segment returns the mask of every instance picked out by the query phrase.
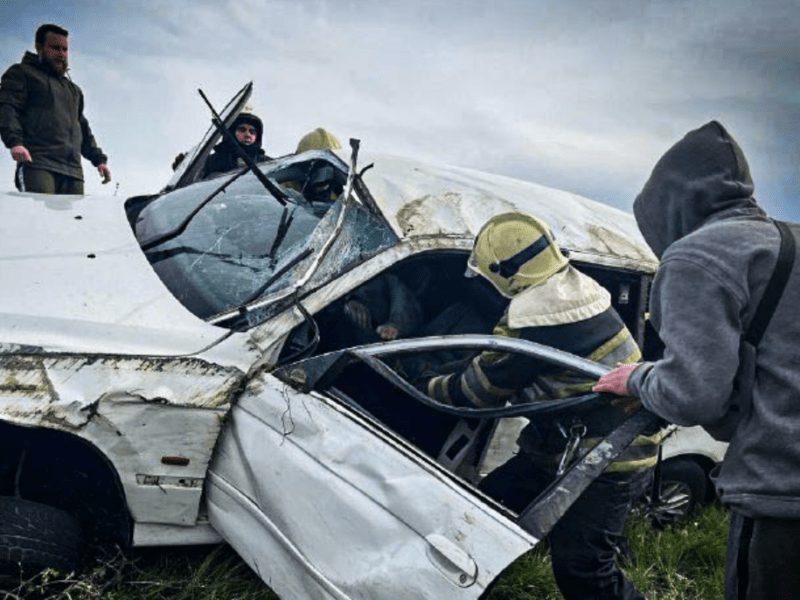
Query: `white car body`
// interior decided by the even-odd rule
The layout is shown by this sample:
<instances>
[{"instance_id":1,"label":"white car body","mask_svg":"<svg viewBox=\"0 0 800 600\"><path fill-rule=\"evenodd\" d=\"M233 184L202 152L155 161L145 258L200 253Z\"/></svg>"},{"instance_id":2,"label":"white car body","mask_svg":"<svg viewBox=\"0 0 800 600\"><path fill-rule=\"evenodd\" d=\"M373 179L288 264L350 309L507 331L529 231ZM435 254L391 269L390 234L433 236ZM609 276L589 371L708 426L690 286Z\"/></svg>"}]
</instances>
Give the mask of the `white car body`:
<instances>
[{"instance_id":1,"label":"white car body","mask_svg":"<svg viewBox=\"0 0 800 600\"><path fill-rule=\"evenodd\" d=\"M57 196L8 192L2 194L0 228L0 421L9 463L0 466L0 482L13 478L39 502L61 493L63 508L83 497L108 503L98 523L134 545L181 545L227 540L281 597L303 599L412 598L477 599L509 564L540 541L516 522L515 517L402 437L326 393L299 391L273 372L288 337L306 318L292 303L247 329L225 326L237 310L202 318L193 314L172 294L141 250L122 199L113 197ZM360 164L376 164L362 179L396 240L340 273L323 272L322 280L300 276L295 286L264 295L250 305L270 308L295 293L312 316L364 282L405 259L448 251L466 257L478 229L492 215L516 209L545 218L573 260L626 273L644 285L658 266L629 214L575 195L525 182L455 167L434 166L398 157L363 157ZM645 289L629 301L629 289L611 290L622 302L644 301ZM224 202L237 201L233 191Z\"/></svg>"}]
</instances>

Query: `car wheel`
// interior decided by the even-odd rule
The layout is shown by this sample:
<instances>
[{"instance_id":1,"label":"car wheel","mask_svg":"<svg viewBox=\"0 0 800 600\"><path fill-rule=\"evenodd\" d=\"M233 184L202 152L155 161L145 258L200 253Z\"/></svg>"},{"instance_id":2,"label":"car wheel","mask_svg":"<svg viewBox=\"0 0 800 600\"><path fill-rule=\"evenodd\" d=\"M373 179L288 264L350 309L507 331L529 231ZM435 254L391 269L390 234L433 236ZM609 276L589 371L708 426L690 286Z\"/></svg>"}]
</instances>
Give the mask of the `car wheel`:
<instances>
[{"instance_id":1,"label":"car wheel","mask_svg":"<svg viewBox=\"0 0 800 600\"><path fill-rule=\"evenodd\" d=\"M655 527L662 528L668 525L681 523L691 516L707 497L710 482L706 473L700 464L689 458L674 458L663 462L661 469L661 491L659 499L653 500L649 489L642 503L642 511L651 521Z\"/></svg>"},{"instance_id":2,"label":"car wheel","mask_svg":"<svg viewBox=\"0 0 800 600\"><path fill-rule=\"evenodd\" d=\"M50 566L64 572L73 571L77 565L83 549L83 537L80 525L74 517L64 511L42 504L25 500L17 497L0 497L0 573L11 574L19 572L20 567L25 570L37 571Z\"/></svg>"}]
</instances>

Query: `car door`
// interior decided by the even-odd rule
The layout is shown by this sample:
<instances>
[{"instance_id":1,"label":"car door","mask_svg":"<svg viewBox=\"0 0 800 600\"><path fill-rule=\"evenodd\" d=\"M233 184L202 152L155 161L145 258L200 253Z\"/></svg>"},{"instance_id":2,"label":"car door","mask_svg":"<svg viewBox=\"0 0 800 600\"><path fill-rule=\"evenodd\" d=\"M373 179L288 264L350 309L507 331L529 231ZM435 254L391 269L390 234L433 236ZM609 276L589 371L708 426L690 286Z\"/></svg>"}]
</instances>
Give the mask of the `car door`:
<instances>
[{"instance_id":1,"label":"car door","mask_svg":"<svg viewBox=\"0 0 800 600\"><path fill-rule=\"evenodd\" d=\"M298 392L268 373L256 377L232 411L209 472L206 494L211 523L281 598L314 599L477 599L507 565L538 542L492 506L409 445L382 430L363 415L321 394Z\"/></svg>"},{"instance_id":2,"label":"car door","mask_svg":"<svg viewBox=\"0 0 800 600\"><path fill-rule=\"evenodd\" d=\"M539 541L585 488L643 427L648 426L652 415L623 416L617 429L557 479L519 516L507 512L447 467L449 463L421 450L410 438L395 431L390 418L378 418L362 401L376 390L364 377L362 389L338 386L338 378L353 364L366 365L385 375L392 385L403 387L381 357L434 347L439 350L465 346L529 352L597 376L604 367L530 342L485 336L446 336L393 342L333 352L286 365L270 373L260 372L251 382L232 411L210 469L206 491L210 522L253 568L282 598L325 599L475 599L481 597L507 566ZM597 393L590 410L607 410ZM577 412L588 402L575 398L570 406ZM537 409L550 411L553 403L537 403ZM519 413L520 407L509 407L509 416Z\"/></svg>"}]
</instances>

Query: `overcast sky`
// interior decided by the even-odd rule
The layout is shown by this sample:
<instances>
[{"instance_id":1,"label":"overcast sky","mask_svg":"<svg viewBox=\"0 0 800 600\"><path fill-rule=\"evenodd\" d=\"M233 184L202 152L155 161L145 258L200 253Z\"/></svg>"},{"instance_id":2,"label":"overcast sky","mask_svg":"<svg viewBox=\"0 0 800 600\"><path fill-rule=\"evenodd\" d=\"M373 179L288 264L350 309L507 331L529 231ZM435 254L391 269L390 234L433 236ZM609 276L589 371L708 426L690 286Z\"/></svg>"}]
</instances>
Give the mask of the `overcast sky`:
<instances>
[{"instance_id":1,"label":"overcast sky","mask_svg":"<svg viewBox=\"0 0 800 600\"><path fill-rule=\"evenodd\" d=\"M251 104L266 124L265 151L274 157L292 152L303 133L325 125L342 140L359 137L365 150L392 153L487 170L575 192L628 210L659 156L688 131L716 118L739 140L751 165L758 201L775 217L800 221L800 0L462 0L337 0L65 1L5 0L0 3L0 68L4 69L33 47L34 29L44 22L56 22L69 29L71 77L85 93L86 113L100 145L108 155L115 182L102 187L92 166L84 162L88 194L115 193L122 196L157 192L170 179L172 157L197 143L210 124L210 114L196 91L201 88L219 108L248 81L255 82ZM14 164L5 150L0 157L0 189L10 189Z\"/></svg>"}]
</instances>

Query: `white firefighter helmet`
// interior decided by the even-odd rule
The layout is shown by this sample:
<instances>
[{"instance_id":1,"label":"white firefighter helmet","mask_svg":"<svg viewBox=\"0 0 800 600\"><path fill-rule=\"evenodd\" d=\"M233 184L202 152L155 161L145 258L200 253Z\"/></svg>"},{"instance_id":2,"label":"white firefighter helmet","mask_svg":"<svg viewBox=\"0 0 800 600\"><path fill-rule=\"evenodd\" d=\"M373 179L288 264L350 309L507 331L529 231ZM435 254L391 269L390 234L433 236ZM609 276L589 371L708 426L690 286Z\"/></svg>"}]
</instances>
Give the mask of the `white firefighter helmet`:
<instances>
[{"instance_id":1,"label":"white firefighter helmet","mask_svg":"<svg viewBox=\"0 0 800 600\"><path fill-rule=\"evenodd\" d=\"M468 270L489 280L503 296L510 298L525 289L542 283L554 274L568 265L568 260L562 253L547 225L538 218L516 212L496 215L485 223L477 235L468 263Z\"/></svg>"}]
</instances>

